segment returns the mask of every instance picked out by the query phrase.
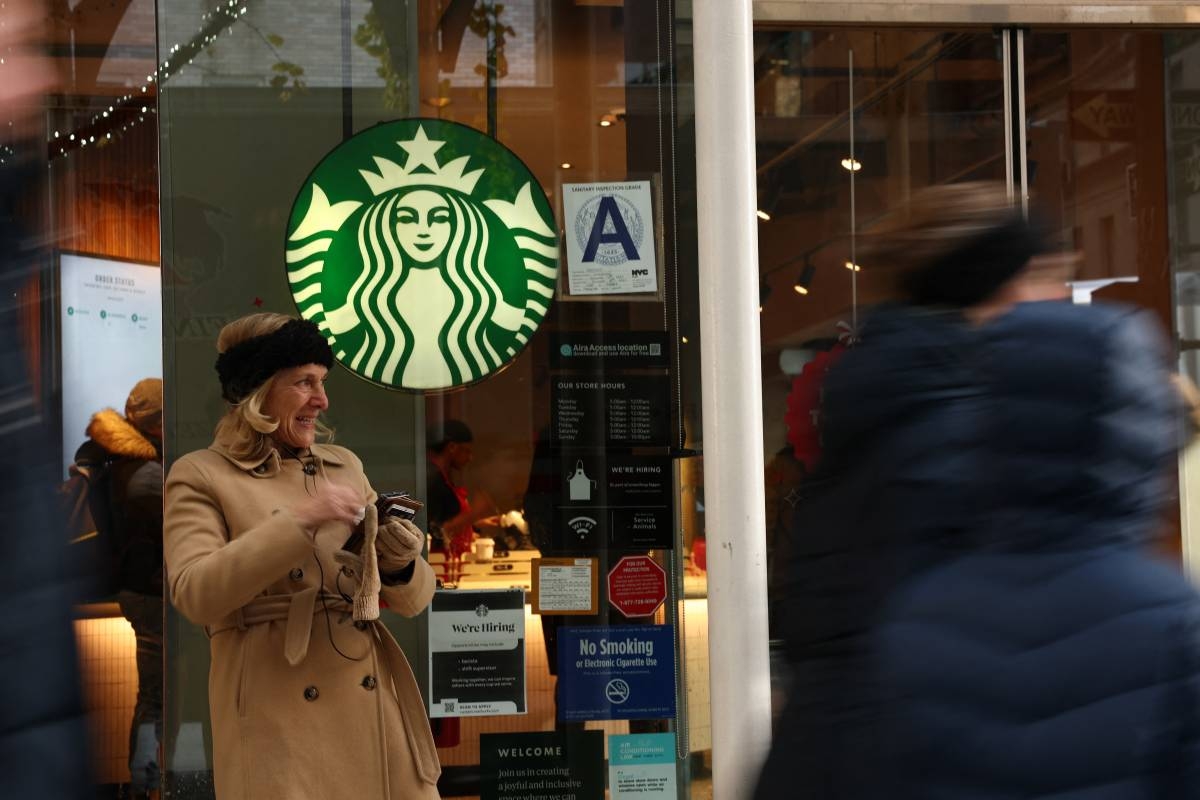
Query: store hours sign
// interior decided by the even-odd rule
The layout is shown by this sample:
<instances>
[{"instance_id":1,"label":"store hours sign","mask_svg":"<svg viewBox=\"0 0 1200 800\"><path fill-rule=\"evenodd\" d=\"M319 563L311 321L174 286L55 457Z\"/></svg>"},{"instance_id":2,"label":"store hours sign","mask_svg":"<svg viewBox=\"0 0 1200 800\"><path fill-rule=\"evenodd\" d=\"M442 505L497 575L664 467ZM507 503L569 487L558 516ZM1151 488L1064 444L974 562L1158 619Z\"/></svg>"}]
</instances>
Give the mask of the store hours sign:
<instances>
[{"instance_id":1,"label":"store hours sign","mask_svg":"<svg viewBox=\"0 0 1200 800\"><path fill-rule=\"evenodd\" d=\"M479 381L506 365L523 349L547 313L558 277L558 238L553 214L545 194L526 166L509 149L470 127L435 119L410 119L381 124L355 135L330 152L306 179L293 206L286 239L287 280L301 316L316 323L330 343L338 361L357 375L384 386L412 390L442 390Z\"/></svg>"}]
</instances>

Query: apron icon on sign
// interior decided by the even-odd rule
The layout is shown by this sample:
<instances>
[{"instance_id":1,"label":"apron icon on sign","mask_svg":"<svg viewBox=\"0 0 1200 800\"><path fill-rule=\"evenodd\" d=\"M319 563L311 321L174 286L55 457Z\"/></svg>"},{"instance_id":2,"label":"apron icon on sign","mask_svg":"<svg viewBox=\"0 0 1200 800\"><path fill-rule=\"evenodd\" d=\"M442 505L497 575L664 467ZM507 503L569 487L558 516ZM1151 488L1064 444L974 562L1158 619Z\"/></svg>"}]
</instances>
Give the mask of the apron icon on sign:
<instances>
[{"instance_id":1,"label":"apron icon on sign","mask_svg":"<svg viewBox=\"0 0 1200 800\"><path fill-rule=\"evenodd\" d=\"M588 477L585 472L582 460L578 460L576 466L574 474L568 477L569 489L569 497L571 501L591 501L592 490L595 485L596 481Z\"/></svg>"}]
</instances>

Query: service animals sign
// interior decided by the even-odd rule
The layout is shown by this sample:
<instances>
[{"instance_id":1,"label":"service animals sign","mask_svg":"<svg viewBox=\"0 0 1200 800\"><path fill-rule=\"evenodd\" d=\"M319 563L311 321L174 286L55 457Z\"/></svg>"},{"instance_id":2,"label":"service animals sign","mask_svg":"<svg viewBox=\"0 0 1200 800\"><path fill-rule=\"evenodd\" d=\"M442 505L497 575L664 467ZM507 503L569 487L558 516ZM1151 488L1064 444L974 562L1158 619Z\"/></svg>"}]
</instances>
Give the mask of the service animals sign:
<instances>
[{"instance_id":1,"label":"service animals sign","mask_svg":"<svg viewBox=\"0 0 1200 800\"><path fill-rule=\"evenodd\" d=\"M605 295L656 292L658 287L651 189L649 181L620 183L564 184L564 220L568 267L569 294L574 295Z\"/></svg>"},{"instance_id":2,"label":"service animals sign","mask_svg":"<svg viewBox=\"0 0 1200 800\"><path fill-rule=\"evenodd\" d=\"M293 206L286 241L287 280L301 315L317 324L330 343L338 361L359 376L386 387L419 391L437 391L476 382L504 367L523 349L546 315L557 284L559 250L554 215L544 192L526 166L507 148L471 127L434 119L410 119L381 124L355 135L330 152L306 179Z\"/></svg>"}]
</instances>

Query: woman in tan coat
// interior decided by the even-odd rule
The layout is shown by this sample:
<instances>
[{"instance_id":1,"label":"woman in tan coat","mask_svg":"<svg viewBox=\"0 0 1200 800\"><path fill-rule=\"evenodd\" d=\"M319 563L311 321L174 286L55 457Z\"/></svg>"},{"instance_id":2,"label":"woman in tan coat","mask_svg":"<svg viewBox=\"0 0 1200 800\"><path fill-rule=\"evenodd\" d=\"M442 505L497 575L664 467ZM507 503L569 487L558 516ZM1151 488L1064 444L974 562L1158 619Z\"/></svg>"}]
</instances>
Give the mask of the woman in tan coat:
<instances>
[{"instance_id":1,"label":"woman in tan coat","mask_svg":"<svg viewBox=\"0 0 1200 800\"><path fill-rule=\"evenodd\" d=\"M386 515L380 522L373 492L357 456L344 448L316 442L326 432L318 418L329 406L323 383L334 356L315 324L275 314L255 314L226 325L219 336L217 369L228 408L210 448L184 455L172 467L166 486L165 558L172 603L192 622L206 627L212 658L209 687L216 795L221 800L376 798L414 800L437 798L438 760L421 696L405 656L378 618L380 598L393 611L412 617L428 606L434 590L433 572L420 555L425 536L410 522Z\"/></svg>"}]
</instances>

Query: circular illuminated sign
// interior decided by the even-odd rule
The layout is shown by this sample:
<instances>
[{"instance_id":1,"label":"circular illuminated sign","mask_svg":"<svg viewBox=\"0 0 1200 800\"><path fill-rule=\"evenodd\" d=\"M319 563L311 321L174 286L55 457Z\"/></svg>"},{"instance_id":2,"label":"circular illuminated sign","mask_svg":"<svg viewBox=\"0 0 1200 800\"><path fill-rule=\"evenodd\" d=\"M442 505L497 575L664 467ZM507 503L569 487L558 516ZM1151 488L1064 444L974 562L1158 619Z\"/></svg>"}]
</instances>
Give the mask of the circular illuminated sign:
<instances>
[{"instance_id":1,"label":"circular illuminated sign","mask_svg":"<svg viewBox=\"0 0 1200 800\"><path fill-rule=\"evenodd\" d=\"M412 119L381 124L352 137L327 154L305 182L292 209L287 232L286 253L288 282L301 316L318 324L341 364L370 381L397 389L435 391L480 381L514 359L544 319L554 292L558 271L558 238L550 205L530 170L508 149L473 128L435 119Z\"/></svg>"}]
</instances>

